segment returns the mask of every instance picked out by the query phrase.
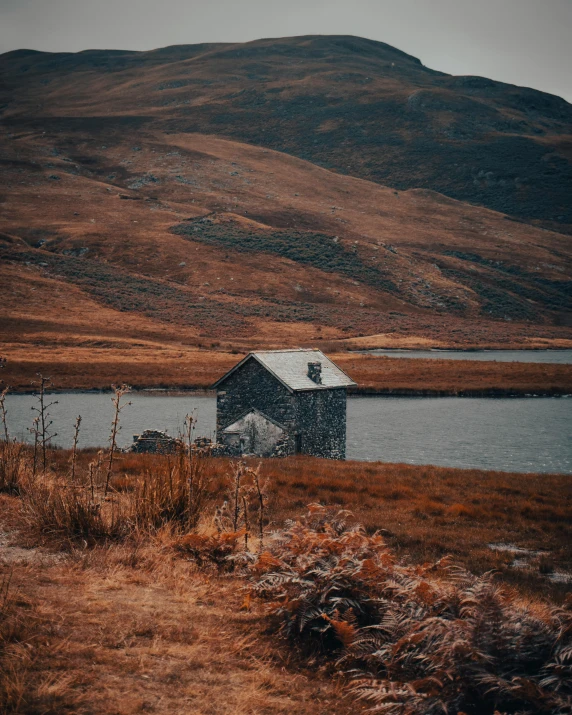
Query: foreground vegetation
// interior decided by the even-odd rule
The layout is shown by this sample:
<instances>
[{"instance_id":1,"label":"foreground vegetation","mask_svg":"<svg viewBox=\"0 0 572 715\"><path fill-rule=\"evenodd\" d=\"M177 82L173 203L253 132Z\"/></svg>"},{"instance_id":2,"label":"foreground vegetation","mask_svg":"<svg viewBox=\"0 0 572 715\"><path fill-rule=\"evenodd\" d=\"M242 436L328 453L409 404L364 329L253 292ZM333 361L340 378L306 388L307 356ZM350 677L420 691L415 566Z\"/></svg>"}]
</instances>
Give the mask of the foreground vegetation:
<instances>
[{"instance_id":1,"label":"foreground vegetation","mask_svg":"<svg viewBox=\"0 0 572 715\"><path fill-rule=\"evenodd\" d=\"M0 699L6 713L93 712L84 697L95 698L100 712L177 711L181 704L172 693L162 702L140 685L151 676L157 689L178 682L188 712L306 712L318 696L323 712L454 713L571 713L572 617L566 584L551 584L552 602L545 601L550 574L570 563L570 488L565 477L545 475L508 475L461 470L334 462L305 458L233 463L191 445L191 424L177 455L143 455L47 449L45 469L41 450L1 441L2 530L11 534L12 548L0 548ZM527 572L509 566L515 555L486 548L489 540L543 551ZM190 664L200 661L207 671L198 685ZM228 669L236 678L226 697L222 674ZM70 624L76 624L89 646L84 654ZM250 673L264 665L267 684ZM116 709L130 687L134 701ZM99 696L93 689L96 677L107 684ZM338 681L346 696L342 706L336 701ZM285 687L295 689L294 700L282 697ZM213 702L197 704L196 692ZM278 686L278 669L285 669L284 682ZM144 592L153 592L151 610ZM495 565L501 574L483 573ZM227 638L235 645L225 653Z\"/></svg>"}]
</instances>

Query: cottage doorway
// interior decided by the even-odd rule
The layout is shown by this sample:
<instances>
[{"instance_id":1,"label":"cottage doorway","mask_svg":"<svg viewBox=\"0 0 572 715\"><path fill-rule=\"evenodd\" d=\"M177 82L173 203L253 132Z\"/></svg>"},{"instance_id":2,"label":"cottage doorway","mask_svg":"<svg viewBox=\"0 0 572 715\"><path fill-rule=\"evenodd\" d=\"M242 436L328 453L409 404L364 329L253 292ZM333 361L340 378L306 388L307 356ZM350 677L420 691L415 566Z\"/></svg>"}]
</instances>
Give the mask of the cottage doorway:
<instances>
[{"instance_id":1,"label":"cottage doorway","mask_svg":"<svg viewBox=\"0 0 572 715\"><path fill-rule=\"evenodd\" d=\"M299 433L295 435L295 454L300 454L302 451L302 435Z\"/></svg>"}]
</instances>

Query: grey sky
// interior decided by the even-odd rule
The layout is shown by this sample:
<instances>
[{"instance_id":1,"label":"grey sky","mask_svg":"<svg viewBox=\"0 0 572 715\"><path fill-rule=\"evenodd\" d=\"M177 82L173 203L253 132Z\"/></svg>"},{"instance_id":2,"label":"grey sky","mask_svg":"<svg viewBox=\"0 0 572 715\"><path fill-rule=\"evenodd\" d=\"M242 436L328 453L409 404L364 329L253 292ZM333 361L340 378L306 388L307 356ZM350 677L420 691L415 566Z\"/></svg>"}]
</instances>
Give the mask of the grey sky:
<instances>
[{"instance_id":1,"label":"grey sky","mask_svg":"<svg viewBox=\"0 0 572 715\"><path fill-rule=\"evenodd\" d=\"M352 34L386 42L418 57L427 66L453 74L476 74L507 82L533 87L562 96L572 103L572 0L164 0L0 0L0 52L23 48L53 51L76 51L89 48L151 49L168 45L204 42L242 42L260 38L310 34Z\"/></svg>"}]
</instances>

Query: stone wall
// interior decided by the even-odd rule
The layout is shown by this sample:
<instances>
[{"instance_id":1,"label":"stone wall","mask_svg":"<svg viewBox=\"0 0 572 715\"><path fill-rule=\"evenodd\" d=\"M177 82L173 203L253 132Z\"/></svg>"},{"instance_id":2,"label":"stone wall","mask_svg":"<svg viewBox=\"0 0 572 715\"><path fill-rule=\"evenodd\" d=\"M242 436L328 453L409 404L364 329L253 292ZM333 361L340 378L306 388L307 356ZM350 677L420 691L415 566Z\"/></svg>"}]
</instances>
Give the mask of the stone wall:
<instances>
[{"instance_id":1,"label":"stone wall","mask_svg":"<svg viewBox=\"0 0 572 715\"><path fill-rule=\"evenodd\" d=\"M297 423L300 436L300 445L302 453L320 457L339 459L345 459L346 439L346 388L324 390L297 392Z\"/></svg>"},{"instance_id":2,"label":"stone wall","mask_svg":"<svg viewBox=\"0 0 572 715\"><path fill-rule=\"evenodd\" d=\"M250 359L240 368L225 380L217 392L217 436L225 428L251 408L255 408L287 427L293 432L296 430L296 397L278 380L254 359Z\"/></svg>"},{"instance_id":3,"label":"stone wall","mask_svg":"<svg viewBox=\"0 0 572 715\"><path fill-rule=\"evenodd\" d=\"M217 392L217 441L222 442L222 431L253 407L257 409L286 427L288 431L288 440L284 447L285 454L294 452L296 448L302 453L326 458L345 459L346 435L346 388L310 390L292 393L255 359L250 359L224 381Z\"/></svg>"}]
</instances>

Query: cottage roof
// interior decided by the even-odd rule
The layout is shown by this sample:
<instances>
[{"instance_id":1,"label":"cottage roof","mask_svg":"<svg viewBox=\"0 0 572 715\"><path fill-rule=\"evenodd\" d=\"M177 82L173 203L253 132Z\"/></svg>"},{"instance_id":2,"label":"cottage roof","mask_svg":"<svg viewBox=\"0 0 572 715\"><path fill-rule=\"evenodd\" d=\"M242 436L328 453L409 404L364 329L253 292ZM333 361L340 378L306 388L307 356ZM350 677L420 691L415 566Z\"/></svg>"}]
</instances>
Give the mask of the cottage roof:
<instances>
[{"instance_id":1,"label":"cottage roof","mask_svg":"<svg viewBox=\"0 0 572 715\"><path fill-rule=\"evenodd\" d=\"M249 360L254 358L291 391L320 390L352 386L356 384L353 380L319 350L315 349L291 349L289 350L257 351L251 353L247 356L213 385L213 387L218 387L236 370ZM317 384L308 375L308 366L309 362L319 362L321 366L321 383Z\"/></svg>"}]
</instances>

